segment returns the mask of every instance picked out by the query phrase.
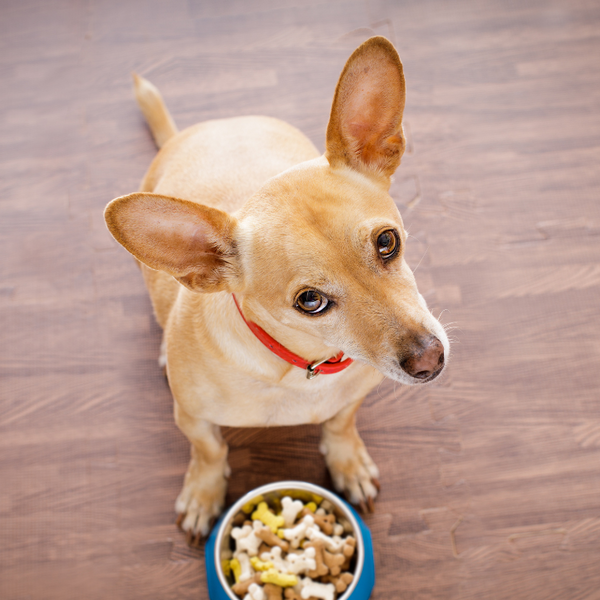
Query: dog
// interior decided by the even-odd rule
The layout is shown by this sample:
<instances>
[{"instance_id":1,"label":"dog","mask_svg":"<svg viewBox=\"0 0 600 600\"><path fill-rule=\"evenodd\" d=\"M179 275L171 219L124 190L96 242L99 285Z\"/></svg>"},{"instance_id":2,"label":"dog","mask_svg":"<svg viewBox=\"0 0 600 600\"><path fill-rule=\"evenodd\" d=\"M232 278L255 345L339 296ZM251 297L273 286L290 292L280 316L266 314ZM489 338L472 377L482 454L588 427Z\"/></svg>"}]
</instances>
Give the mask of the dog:
<instances>
[{"instance_id":1,"label":"dog","mask_svg":"<svg viewBox=\"0 0 600 600\"><path fill-rule=\"evenodd\" d=\"M112 200L105 209L105 221L113 237L137 259L150 294L156 318L164 332L159 363L165 367L174 402L175 422L191 443L191 458L175 508L180 526L193 544L208 533L212 520L223 510L228 475L227 446L220 433L220 426L255 427L322 423L321 448L335 488L364 510L371 509L379 488L379 472L356 430L355 415L364 398L385 376L403 384L427 384L442 373L450 351L445 329L430 313L403 255L407 238L399 212L389 194L390 178L399 165L405 148L402 118L405 102L403 66L392 43L378 35L360 45L347 61L335 90L323 156L299 130L277 119L257 116L205 121L179 133L157 89L145 79L134 75L137 99L160 150L149 169L138 192Z\"/></svg>"}]
</instances>

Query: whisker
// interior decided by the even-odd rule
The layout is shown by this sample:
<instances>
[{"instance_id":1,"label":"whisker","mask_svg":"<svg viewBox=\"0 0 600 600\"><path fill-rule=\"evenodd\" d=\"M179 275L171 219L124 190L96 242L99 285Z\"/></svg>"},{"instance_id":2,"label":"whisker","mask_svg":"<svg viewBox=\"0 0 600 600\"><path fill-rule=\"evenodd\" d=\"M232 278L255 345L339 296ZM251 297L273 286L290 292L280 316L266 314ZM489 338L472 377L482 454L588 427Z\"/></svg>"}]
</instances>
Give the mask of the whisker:
<instances>
[{"instance_id":1,"label":"whisker","mask_svg":"<svg viewBox=\"0 0 600 600\"><path fill-rule=\"evenodd\" d=\"M428 245L422 257L419 262L415 268L414 270L413 268L413 273L417 272L416 271L419 267L427 253L429 248L429 245Z\"/></svg>"},{"instance_id":2,"label":"whisker","mask_svg":"<svg viewBox=\"0 0 600 600\"><path fill-rule=\"evenodd\" d=\"M449 312L449 309L445 308L447 309L443 309L440 313L437 319L438 321L444 313L445 312Z\"/></svg>"}]
</instances>

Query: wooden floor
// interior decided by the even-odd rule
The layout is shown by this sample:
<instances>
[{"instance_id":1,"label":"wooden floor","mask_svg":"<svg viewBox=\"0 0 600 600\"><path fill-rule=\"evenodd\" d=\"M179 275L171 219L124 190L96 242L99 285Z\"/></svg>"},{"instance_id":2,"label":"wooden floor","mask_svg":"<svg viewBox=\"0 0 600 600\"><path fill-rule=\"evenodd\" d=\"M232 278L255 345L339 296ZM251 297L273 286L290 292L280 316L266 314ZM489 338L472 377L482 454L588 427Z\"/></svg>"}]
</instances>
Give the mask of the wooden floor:
<instances>
[{"instance_id":1,"label":"wooden floor","mask_svg":"<svg viewBox=\"0 0 600 600\"><path fill-rule=\"evenodd\" d=\"M376 515L366 517L374 537L377 572L376 600L599 600L600 584L600 4L590 0L338 0L168 0L0 0L0 597L4 600L132 600L207 599L202 549L190 550L174 523L173 506L188 459L188 444L173 423L170 393L156 362L161 335L134 262L106 233L101 211L112 197L135 191L155 150L131 94L130 71L137 70L159 86L181 128L207 118L259 113L283 118L306 132L321 149L336 78L352 49L375 32L393 40L404 62L408 91L405 119L410 147L391 189L411 234L407 256L426 299L443 321L456 323L448 375L425 390L384 383L360 410L359 428L383 475ZM256 485L293 476L330 486L318 449L319 428L308 427L227 431L233 471L228 503Z\"/></svg>"}]
</instances>

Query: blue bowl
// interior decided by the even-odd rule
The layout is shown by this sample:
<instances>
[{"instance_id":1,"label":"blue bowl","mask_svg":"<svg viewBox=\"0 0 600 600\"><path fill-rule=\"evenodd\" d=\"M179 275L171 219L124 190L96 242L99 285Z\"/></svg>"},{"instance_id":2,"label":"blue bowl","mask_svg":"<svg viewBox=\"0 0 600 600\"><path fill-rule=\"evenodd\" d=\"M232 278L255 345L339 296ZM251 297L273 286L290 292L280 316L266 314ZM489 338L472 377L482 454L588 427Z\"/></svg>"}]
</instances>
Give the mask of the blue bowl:
<instances>
[{"instance_id":1,"label":"blue bowl","mask_svg":"<svg viewBox=\"0 0 600 600\"><path fill-rule=\"evenodd\" d=\"M266 499L288 495L305 499L307 494L313 494L326 499L333 504L335 512L349 523L357 543L356 561L353 573L354 579L346 591L338 595L337 600L369 600L375 583L375 572L372 541L369 530L353 507L338 496L327 490L316 485L297 481L285 481L266 485L252 491L241 498L222 516L213 528L205 546L205 558L209 596L210 600L241 600L231 589L230 582L222 570L222 558L228 558L229 538L234 519L246 504L251 503L256 504L259 496Z\"/></svg>"}]
</instances>

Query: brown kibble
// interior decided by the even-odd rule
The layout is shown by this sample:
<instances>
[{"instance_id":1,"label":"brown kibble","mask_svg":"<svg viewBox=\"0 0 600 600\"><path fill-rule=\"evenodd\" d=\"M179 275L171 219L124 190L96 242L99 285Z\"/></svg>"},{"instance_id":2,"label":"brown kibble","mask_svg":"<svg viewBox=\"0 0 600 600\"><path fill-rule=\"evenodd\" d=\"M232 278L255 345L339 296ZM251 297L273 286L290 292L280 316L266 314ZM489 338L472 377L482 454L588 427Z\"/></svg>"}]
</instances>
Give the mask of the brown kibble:
<instances>
[{"instance_id":1,"label":"brown kibble","mask_svg":"<svg viewBox=\"0 0 600 600\"><path fill-rule=\"evenodd\" d=\"M315 522L324 533L330 537L333 533L333 526L336 522L335 514L319 515L311 512L308 508L303 508L300 514L302 518L307 515L312 516Z\"/></svg>"},{"instance_id":2,"label":"brown kibble","mask_svg":"<svg viewBox=\"0 0 600 600\"><path fill-rule=\"evenodd\" d=\"M248 592L249 586L254 583L261 584L261 573L255 573L255 575L246 580L237 583L232 586L232 589L235 594L241 597L245 596Z\"/></svg>"},{"instance_id":3,"label":"brown kibble","mask_svg":"<svg viewBox=\"0 0 600 600\"><path fill-rule=\"evenodd\" d=\"M264 592L267 600L282 600L283 588L277 585L269 583L265 583L263 587Z\"/></svg>"},{"instance_id":4,"label":"brown kibble","mask_svg":"<svg viewBox=\"0 0 600 600\"><path fill-rule=\"evenodd\" d=\"M336 576L340 574L342 569L342 565L346 562L346 557L342 554L333 554L324 549L323 554L323 558L325 565L328 567L330 576Z\"/></svg>"},{"instance_id":5,"label":"brown kibble","mask_svg":"<svg viewBox=\"0 0 600 600\"><path fill-rule=\"evenodd\" d=\"M294 588L289 587L291 588L286 588L284 592L285 600L305 600L301 595L300 593L295 591ZM316 598L311 596L307 599L310 600L320 600Z\"/></svg>"},{"instance_id":6,"label":"brown kibble","mask_svg":"<svg viewBox=\"0 0 600 600\"><path fill-rule=\"evenodd\" d=\"M356 546L356 540L353 536L349 536L343 541L345 542L343 548L342 552L345 557L349 558L353 556Z\"/></svg>"},{"instance_id":7,"label":"brown kibble","mask_svg":"<svg viewBox=\"0 0 600 600\"><path fill-rule=\"evenodd\" d=\"M346 519L342 518L340 518L339 523L344 527L344 531L349 534L352 534L353 530L351 523Z\"/></svg>"},{"instance_id":8,"label":"brown kibble","mask_svg":"<svg viewBox=\"0 0 600 600\"><path fill-rule=\"evenodd\" d=\"M309 578L313 579L328 574L329 570L324 561L325 542L318 539L304 545L304 549L312 547L315 549L315 555L316 569L308 572L307 574Z\"/></svg>"},{"instance_id":9,"label":"brown kibble","mask_svg":"<svg viewBox=\"0 0 600 600\"><path fill-rule=\"evenodd\" d=\"M255 532L256 536L261 539L267 544L271 546L279 546L283 552L288 552L289 548L289 543L286 541L280 538L275 534L267 527L266 527Z\"/></svg>"},{"instance_id":10,"label":"brown kibble","mask_svg":"<svg viewBox=\"0 0 600 600\"><path fill-rule=\"evenodd\" d=\"M266 544L267 543L262 543L259 548L258 553L259 556L266 552L271 552L272 547Z\"/></svg>"},{"instance_id":11,"label":"brown kibble","mask_svg":"<svg viewBox=\"0 0 600 600\"><path fill-rule=\"evenodd\" d=\"M236 515L232 521L232 526L235 527L242 527L246 519L246 515L244 513L240 512L236 514Z\"/></svg>"},{"instance_id":12,"label":"brown kibble","mask_svg":"<svg viewBox=\"0 0 600 600\"><path fill-rule=\"evenodd\" d=\"M351 573L345 572L337 576L333 576L329 575L322 578L322 583L332 583L335 585L337 593L339 594L343 593L353 581L354 577Z\"/></svg>"}]
</instances>

